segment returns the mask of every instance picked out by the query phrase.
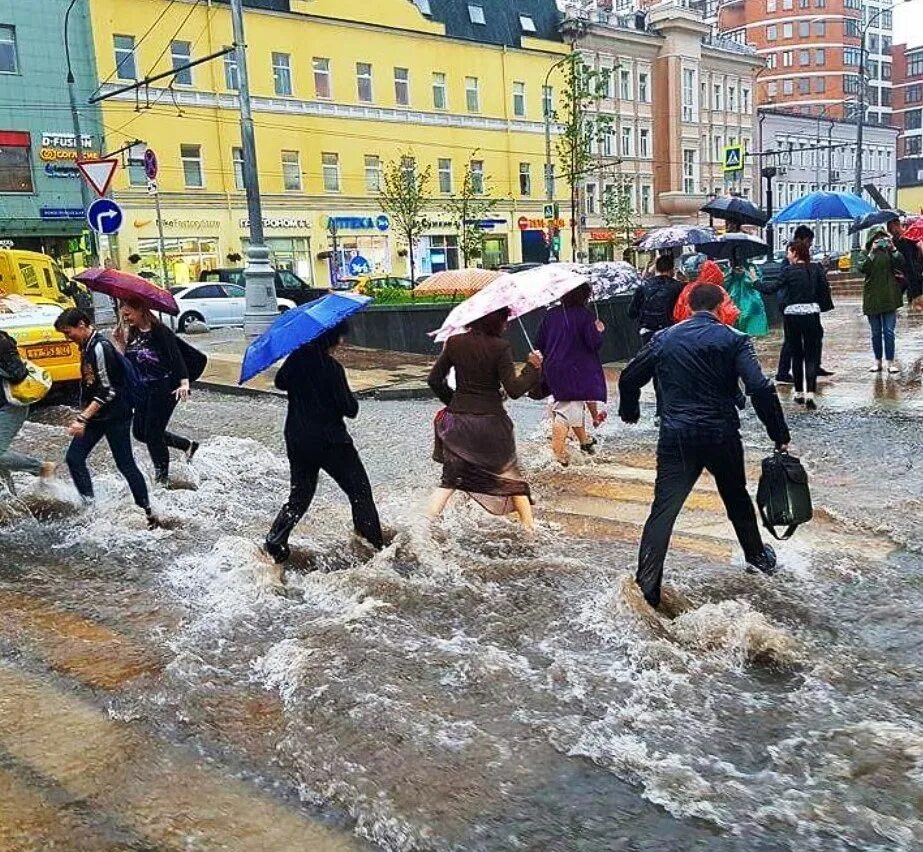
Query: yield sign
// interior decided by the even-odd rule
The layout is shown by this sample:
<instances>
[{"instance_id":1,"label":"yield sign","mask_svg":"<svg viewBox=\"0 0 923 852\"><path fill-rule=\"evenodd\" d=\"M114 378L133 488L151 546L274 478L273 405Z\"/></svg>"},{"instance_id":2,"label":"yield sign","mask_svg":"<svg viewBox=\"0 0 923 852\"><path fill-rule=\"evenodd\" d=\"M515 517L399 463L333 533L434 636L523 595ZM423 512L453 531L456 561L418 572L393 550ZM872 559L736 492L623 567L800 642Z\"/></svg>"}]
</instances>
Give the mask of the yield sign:
<instances>
[{"instance_id":1,"label":"yield sign","mask_svg":"<svg viewBox=\"0 0 923 852\"><path fill-rule=\"evenodd\" d=\"M76 165L87 182L100 197L106 196L118 164L118 159L95 159L93 160L77 160Z\"/></svg>"}]
</instances>

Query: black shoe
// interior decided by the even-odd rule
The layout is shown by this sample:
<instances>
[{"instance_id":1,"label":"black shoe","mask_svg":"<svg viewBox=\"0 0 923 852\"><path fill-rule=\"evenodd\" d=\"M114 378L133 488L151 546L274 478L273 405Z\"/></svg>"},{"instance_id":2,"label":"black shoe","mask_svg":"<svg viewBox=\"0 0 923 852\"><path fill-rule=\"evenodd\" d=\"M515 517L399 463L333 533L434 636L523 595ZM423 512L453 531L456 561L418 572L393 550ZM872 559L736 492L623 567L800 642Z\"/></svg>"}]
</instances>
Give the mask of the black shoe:
<instances>
[{"instance_id":1,"label":"black shoe","mask_svg":"<svg viewBox=\"0 0 923 852\"><path fill-rule=\"evenodd\" d=\"M167 472L159 471L155 471L154 483L157 485L166 487L169 483L169 476Z\"/></svg>"},{"instance_id":2,"label":"black shoe","mask_svg":"<svg viewBox=\"0 0 923 852\"><path fill-rule=\"evenodd\" d=\"M590 439L588 443L580 445L580 448L583 453L590 455L594 455L596 452L597 439L595 437Z\"/></svg>"},{"instance_id":3,"label":"black shoe","mask_svg":"<svg viewBox=\"0 0 923 852\"><path fill-rule=\"evenodd\" d=\"M805 398L802 396L794 396L792 399L793 402L798 405L805 405Z\"/></svg>"},{"instance_id":4,"label":"black shoe","mask_svg":"<svg viewBox=\"0 0 923 852\"><path fill-rule=\"evenodd\" d=\"M794 385L794 378L790 373L785 375L776 375L775 380L776 384L787 384Z\"/></svg>"},{"instance_id":5,"label":"black shoe","mask_svg":"<svg viewBox=\"0 0 923 852\"><path fill-rule=\"evenodd\" d=\"M186 458L187 462L192 462L193 458L198 450L200 445L197 441L191 441L190 446L185 453Z\"/></svg>"},{"instance_id":6,"label":"black shoe","mask_svg":"<svg viewBox=\"0 0 923 852\"><path fill-rule=\"evenodd\" d=\"M271 557L276 564L284 564L290 558L291 552L288 544L275 544L265 541L262 547L263 551Z\"/></svg>"},{"instance_id":7,"label":"black shoe","mask_svg":"<svg viewBox=\"0 0 923 852\"><path fill-rule=\"evenodd\" d=\"M821 367L818 367L817 372L817 377L830 377L835 375L834 371L829 371Z\"/></svg>"},{"instance_id":8,"label":"black shoe","mask_svg":"<svg viewBox=\"0 0 923 852\"><path fill-rule=\"evenodd\" d=\"M814 399L806 399L804 403L806 410L812 411L816 411L817 407L816 403Z\"/></svg>"},{"instance_id":9,"label":"black shoe","mask_svg":"<svg viewBox=\"0 0 923 852\"><path fill-rule=\"evenodd\" d=\"M774 575L778 569L778 562L776 553L773 547L765 543L762 555L753 559L749 559L747 563L748 571L755 569L769 576Z\"/></svg>"}]
</instances>

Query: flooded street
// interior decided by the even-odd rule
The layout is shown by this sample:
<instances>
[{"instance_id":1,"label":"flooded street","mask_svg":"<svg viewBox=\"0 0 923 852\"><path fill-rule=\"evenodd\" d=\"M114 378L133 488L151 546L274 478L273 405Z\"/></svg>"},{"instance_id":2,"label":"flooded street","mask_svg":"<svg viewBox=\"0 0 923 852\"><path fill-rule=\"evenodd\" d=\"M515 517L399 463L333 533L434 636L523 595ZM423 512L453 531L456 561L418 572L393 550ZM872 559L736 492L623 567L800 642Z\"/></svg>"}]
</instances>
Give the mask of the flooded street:
<instances>
[{"instance_id":1,"label":"flooded street","mask_svg":"<svg viewBox=\"0 0 923 852\"><path fill-rule=\"evenodd\" d=\"M291 538L295 553L283 596L269 579L255 549L287 493L287 467L282 447L283 400L201 392L173 418L177 429L203 441L193 466L175 460L173 489L153 491L166 528L149 533L106 452L93 456L100 499L91 512L80 510L66 477L48 491L18 476L21 503L7 502L0 535L0 849L608 850L923 850L923 463L920 459L920 320L902 321L898 343L904 374L879 388L868 374L860 321L846 318L829 323L827 366L837 370L813 416L786 403L796 452L811 472L817 519L778 548L784 569L774 578L748 574L711 479L702 479L680 518L666 570L668 619L647 609L631 581L639 534L651 499L656 436L649 397L639 427L624 427L613 413L601 431L601 452L564 470L550 461L541 402L512 405L521 457L535 491L540 531L534 540L459 498L433 528L422 521L420 505L439 478L430 456L434 401L364 402L353 430L393 543L373 556L351 535L347 500L324 478L314 506ZM25 427L18 445L60 459L65 409L47 406ZM768 442L750 410L743 427L753 489Z\"/></svg>"}]
</instances>

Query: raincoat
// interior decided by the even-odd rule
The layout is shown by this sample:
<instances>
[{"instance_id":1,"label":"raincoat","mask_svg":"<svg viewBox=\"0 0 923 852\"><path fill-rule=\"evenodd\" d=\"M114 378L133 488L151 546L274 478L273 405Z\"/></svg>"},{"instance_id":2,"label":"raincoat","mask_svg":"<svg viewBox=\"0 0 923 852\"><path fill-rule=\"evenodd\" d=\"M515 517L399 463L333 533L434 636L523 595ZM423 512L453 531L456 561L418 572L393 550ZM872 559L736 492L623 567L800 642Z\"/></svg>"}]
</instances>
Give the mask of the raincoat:
<instances>
[{"instance_id":1,"label":"raincoat","mask_svg":"<svg viewBox=\"0 0 923 852\"><path fill-rule=\"evenodd\" d=\"M892 247L890 250L873 249L874 238L882 235L877 233L869 242L860 269L865 277L863 293L863 313L867 316L892 313L901 307L903 299L896 273L902 271L904 266L904 259L900 252Z\"/></svg>"},{"instance_id":2,"label":"raincoat","mask_svg":"<svg viewBox=\"0 0 923 852\"><path fill-rule=\"evenodd\" d=\"M692 289L697 285L703 283L713 284L719 287L724 294L724 298L717 311L718 318L724 325L734 325L740 315L740 311L723 288L724 277L719 266L709 259L702 264L697 279L685 285L677 300L673 315L674 322L681 322L693 316L693 312L689 304L689 300Z\"/></svg>"},{"instance_id":3,"label":"raincoat","mask_svg":"<svg viewBox=\"0 0 923 852\"><path fill-rule=\"evenodd\" d=\"M741 312L734 327L751 336L765 336L769 329L764 303L760 294L755 288L754 283L761 280L761 274L755 265L749 264L745 267L734 267L725 277L725 287L731 299Z\"/></svg>"}]
</instances>

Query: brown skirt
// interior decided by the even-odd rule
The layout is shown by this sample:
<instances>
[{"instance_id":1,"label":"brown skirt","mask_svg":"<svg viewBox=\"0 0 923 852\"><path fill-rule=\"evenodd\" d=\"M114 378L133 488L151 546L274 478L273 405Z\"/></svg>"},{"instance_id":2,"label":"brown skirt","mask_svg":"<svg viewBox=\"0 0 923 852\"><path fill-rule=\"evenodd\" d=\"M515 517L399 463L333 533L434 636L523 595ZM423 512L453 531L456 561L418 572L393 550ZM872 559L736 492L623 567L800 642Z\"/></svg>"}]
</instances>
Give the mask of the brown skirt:
<instances>
[{"instance_id":1,"label":"brown skirt","mask_svg":"<svg viewBox=\"0 0 923 852\"><path fill-rule=\"evenodd\" d=\"M513 511L512 497L525 496L531 499L529 486L522 478L517 466L513 424L507 414L463 414L442 410L437 417L435 423L435 443L433 459L443 465L441 487L449 489L464 491L490 513L505 516Z\"/></svg>"}]
</instances>

